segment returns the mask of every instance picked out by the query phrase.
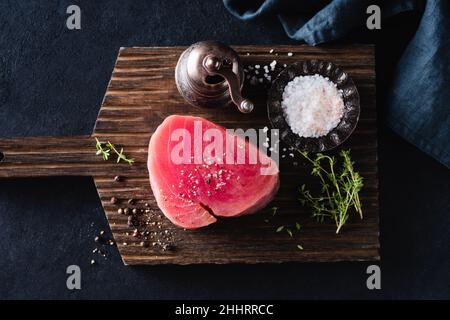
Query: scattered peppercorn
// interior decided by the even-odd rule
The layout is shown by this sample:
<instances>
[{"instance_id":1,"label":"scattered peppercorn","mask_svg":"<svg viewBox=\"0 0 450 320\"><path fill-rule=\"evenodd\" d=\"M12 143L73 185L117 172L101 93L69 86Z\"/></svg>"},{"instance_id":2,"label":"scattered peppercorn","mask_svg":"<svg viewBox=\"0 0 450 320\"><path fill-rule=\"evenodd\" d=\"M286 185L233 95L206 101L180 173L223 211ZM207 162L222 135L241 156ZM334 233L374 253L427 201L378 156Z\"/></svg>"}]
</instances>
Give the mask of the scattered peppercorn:
<instances>
[{"instance_id":1,"label":"scattered peppercorn","mask_svg":"<svg viewBox=\"0 0 450 320\"><path fill-rule=\"evenodd\" d=\"M134 216L129 216L128 219L128 226L132 227L133 226L135 227L139 225L139 223L138 219Z\"/></svg>"}]
</instances>

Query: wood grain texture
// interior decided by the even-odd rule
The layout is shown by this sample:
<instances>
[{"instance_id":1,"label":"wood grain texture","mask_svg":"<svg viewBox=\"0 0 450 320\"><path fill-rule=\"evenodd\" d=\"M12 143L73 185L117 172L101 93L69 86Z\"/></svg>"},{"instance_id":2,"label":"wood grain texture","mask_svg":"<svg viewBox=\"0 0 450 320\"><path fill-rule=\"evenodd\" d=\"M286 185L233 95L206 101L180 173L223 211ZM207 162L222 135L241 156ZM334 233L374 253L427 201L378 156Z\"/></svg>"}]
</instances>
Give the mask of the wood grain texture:
<instances>
[{"instance_id":1,"label":"wood grain texture","mask_svg":"<svg viewBox=\"0 0 450 320\"><path fill-rule=\"evenodd\" d=\"M42 177L45 176L88 176L116 174L137 174L147 167L140 165L132 166L123 163L117 164L113 161L104 162L100 157L95 154L95 139L91 136L70 136L68 137L31 137L9 138L0 138L0 151L3 156L0 163L0 178ZM138 152L142 152L144 149L137 147L128 147L129 151ZM142 161L143 157L136 159Z\"/></svg>"},{"instance_id":2,"label":"wood grain texture","mask_svg":"<svg viewBox=\"0 0 450 320\"><path fill-rule=\"evenodd\" d=\"M179 56L186 47L128 48L121 49L99 113L93 135L122 147L137 162L132 166L103 161L95 155L94 137L51 137L0 139L0 151L5 155L0 165L0 178L38 176L93 175L99 195L119 250L125 264L259 263L340 261L345 260L379 260L378 190L374 47L365 45L325 47L290 46L235 46L245 65L268 64L275 59L281 64L310 59L328 60L343 68L353 79L361 96L361 116L356 130L342 147L351 149L357 168L365 179L365 186L361 197L365 216L363 220L353 217L339 235L335 235L335 226L331 223L320 224L311 218L309 210L299 205L297 188L301 183L316 184L309 174L309 168L301 159L288 157L280 159L281 188L272 205L278 207L278 216L270 218L270 207L255 215L221 220L209 227L192 231L186 231L176 227L163 217L152 195L146 167L147 147L152 133L165 117L172 114L198 115L229 128L261 128L269 125L265 102L266 88L244 84L244 95L255 103L255 111L249 115L242 114L235 108L212 110L197 109L187 104L178 93L175 85L174 70ZM118 213L118 209L126 207L142 211L137 217L141 237L131 236L135 227L128 226L129 216ZM292 238L285 233L275 233L277 226L296 223L302 224L302 231ZM123 176L123 181L114 182L115 175ZM111 197L117 198L119 203L111 204ZM279 56L268 53L272 47ZM301 244L305 250L299 250L296 244ZM170 244L170 250L165 249L164 244ZM295 54L291 57L287 56L288 51ZM129 198L135 200L133 204L128 203Z\"/></svg>"},{"instance_id":3,"label":"wood grain texture","mask_svg":"<svg viewBox=\"0 0 450 320\"><path fill-rule=\"evenodd\" d=\"M344 146L351 148L366 185L362 194L365 219L353 218L340 235L336 235L334 224L318 224L310 216L310 211L299 206L297 189L300 183L314 184L309 174L309 169L298 159L282 159L280 167L281 173L281 188L272 205L278 207L279 215L268 223L264 221L269 215L269 208L256 215L238 218L224 219L204 229L188 231L177 228L161 215L151 192L146 169L137 175L129 175L121 185L111 184L112 174L94 178L97 188L124 262L128 264L157 264L168 263L181 264L204 263L273 263L293 261L379 260L378 193L374 53L374 47L354 45L339 47L279 46L275 48L278 56L268 53L272 47L256 46L235 46L245 65L268 64L275 59L280 63L289 63L304 59L320 59L330 61L340 66L353 77L361 96L361 116L357 129ZM174 70L179 56L186 47L171 47L167 48L121 48L119 55L95 128L96 135L124 144L127 149L132 148L132 156L144 162L147 154L146 148L152 133L166 116L173 114L198 115L229 128L261 128L269 125L265 102L266 90L260 86L244 85L244 96L251 98L256 105L255 111L249 115L242 114L235 108L212 110L199 109L189 106L178 93L174 79ZM139 200L134 207L150 210L143 220L149 224L144 228L150 233L148 242L158 242L167 229L171 239L160 242L173 244L175 250L165 251L158 245L145 248L140 246L141 239L128 235L134 229L127 226L127 217L117 213L118 205L111 205L109 199L113 196L121 199L124 204L129 197ZM297 221L303 225L302 233L291 238L285 233L276 233L275 229L280 225L293 224ZM299 250L296 244L301 244L305 250ZM287 56L288 51L295 54L291 57ZM293 161L298 161L300 165L294 166Z\"/></svg>"}]
</instances>

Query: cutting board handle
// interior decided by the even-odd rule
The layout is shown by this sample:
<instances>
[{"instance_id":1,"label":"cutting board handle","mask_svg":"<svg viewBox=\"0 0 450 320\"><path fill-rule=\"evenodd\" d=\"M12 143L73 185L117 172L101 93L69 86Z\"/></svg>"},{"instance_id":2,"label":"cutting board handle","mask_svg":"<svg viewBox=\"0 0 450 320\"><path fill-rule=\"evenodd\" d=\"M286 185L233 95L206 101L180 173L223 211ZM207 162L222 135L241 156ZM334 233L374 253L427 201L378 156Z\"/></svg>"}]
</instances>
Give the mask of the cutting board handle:
<instances>
[{"instance_id":1,"label":"cutting board handle","mask_svg":"<svg viewBox=\"0 0 450 320\"><path fill-rule=\"evenodd\" d=\"M47 176L91 176L97 174L114 174L114 168L118 165L113 161L104 162L101 157L96 155L95 140L93 136L71 136L69 137L30 137L8 138L0 138L0 178L34 177Z\"/></svg>"}]
</instances>

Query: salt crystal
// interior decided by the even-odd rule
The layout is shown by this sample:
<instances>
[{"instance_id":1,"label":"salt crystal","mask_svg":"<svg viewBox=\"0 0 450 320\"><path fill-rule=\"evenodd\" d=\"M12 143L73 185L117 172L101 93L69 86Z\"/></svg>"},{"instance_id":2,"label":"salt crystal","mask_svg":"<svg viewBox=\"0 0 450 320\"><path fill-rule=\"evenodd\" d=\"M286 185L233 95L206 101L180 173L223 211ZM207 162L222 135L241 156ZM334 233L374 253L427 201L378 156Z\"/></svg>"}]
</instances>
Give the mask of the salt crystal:
<instances>
[{"instance_id":1,"label":"salt crystal","mask_svg":"<svg viewBox=\"0 0 450 320\"><path fill-rule=\"evenodd\" d=\"M273 53L274 51L274 49L271 49L269 52L269 53Z\"/></svg>"},{"instance_id":2,"label":"salt crystal","mask_svg":"<svg viewBox=\"0 0 450 320\"><path fill-rule=\"evenodd\" d=\"M260 68L260 65L255 65L255 68L258 69Z\"/></svg>"},{"instance_id":3,"label":"salt crystal","mask_svg":"<svg viewBox=\"0 0 450 320\"><path fill-rule=\"evenodd\" d=\"M287 54L289 57L293 56L293 54L294 53L290 52Z\"/></svg>"},{"instance_id":4,"label":"salt crystal","mask_svg":"<svg viewBox=\"0 0 450 320\"><path fill-rule=\"evenodd\" d=\"M287 121L293 132L302 137L318 137L326 135L339 124L344 112L344 104L342 96L334 83L317 74L308 76L298 76L288 83L285 88L282 97L282 107Z\"/></svg>"}]
</instances>

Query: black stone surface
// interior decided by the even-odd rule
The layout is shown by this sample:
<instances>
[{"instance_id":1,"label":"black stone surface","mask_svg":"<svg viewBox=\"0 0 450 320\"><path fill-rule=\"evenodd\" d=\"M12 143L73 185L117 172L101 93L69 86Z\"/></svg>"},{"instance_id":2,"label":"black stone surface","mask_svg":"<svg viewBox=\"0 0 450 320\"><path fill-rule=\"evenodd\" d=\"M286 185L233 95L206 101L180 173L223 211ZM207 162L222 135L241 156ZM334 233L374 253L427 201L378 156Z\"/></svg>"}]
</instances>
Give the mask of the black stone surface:
<instances>
[{"instance_id":1,"label":"black stone surface","mask_svg":"<svg viewBox=\"0 0 450 320\"><path fill-rule=\"evenodd\" d=\"M149 298L153 299L174 298L345 298L450 298L450 171L394 134L382 124L383 100L393 66L418 21L417 17L403 16L384 24L381 32L355 32L344 41L377 42L378 104L380 112L379 157L381 221L381 252L382 290L373 292L366 289L366 263L200 266L124 267L115 247L109 247L107 260L95 255L98 264L90 266L95 235L101 230L110 232L92 181L88 178L61 178L0 181L0 298ZM276 19L244 24L228 14L220 1L170 1L166 0L138 1L24 1L0 1L0 136L63 135L87 134L91 131L120 46L187 45L200 40L215 39L232 44L291 44ZM78 4L82 11L82 31L70 31L65 27L66 9L72 3ZM70 292L66 287L66 266L78 264L82 271L82 290Z\"/></svg>"}]
</instances>

